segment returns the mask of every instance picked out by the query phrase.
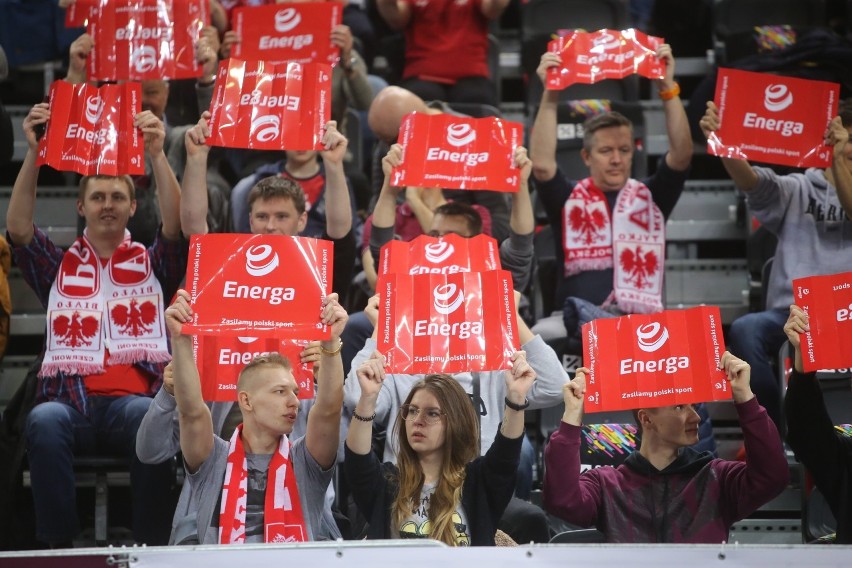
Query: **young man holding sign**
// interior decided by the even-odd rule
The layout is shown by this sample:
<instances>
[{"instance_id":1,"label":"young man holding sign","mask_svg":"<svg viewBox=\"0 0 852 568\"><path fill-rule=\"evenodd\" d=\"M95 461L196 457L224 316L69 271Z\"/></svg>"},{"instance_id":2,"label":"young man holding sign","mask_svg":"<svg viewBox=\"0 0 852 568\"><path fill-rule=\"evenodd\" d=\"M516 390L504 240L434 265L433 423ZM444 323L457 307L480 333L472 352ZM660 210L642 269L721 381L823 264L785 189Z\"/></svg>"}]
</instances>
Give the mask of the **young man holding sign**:
<instances>
[{"instance_id":1,"label":"young man holding sign","mask_svg":"<svg viewBox=\"0 0 852 568\"><path fill-rule=\"evenodd\" d=\"M89 176L82 179L77 208L85 223L84 235L64 253L33 222L38 171L36 129L52 117L47 103L40 103L32 109L22 125L29 148L13 190L7 214L7 234L18 267L48 312L45 359L40 370L37 403L28 417L26 436L36 514L38 539L53 546L68 545L80 529L76 514L73 456L107 451L130 459L136 538L141 542L164 543L169 511L158 511L150 518L152 508L163 507L169 500L158 497L170 486L170 464L154 467L142 465L133 455L136 430L160 384L163 366L170 358L162 317L164 304L173 295L186 270L187 244L182 238L179 214L180 193L176 183L161 183L158 195L163 224L150 248L131 241L127 226L137 207L131 177ZM157 166L154 175L174 178L163 151L165 132L163 123L148 110L136 115L133 127L142 129L146 152Z\"/></svg>"},{"instance_id":2,"label":"young man holding sign","mask_svg":"<svg viewBox=\"0 0 852 568\"><path fill-rule=\"evenodd\" d=\"M840 102L837 116L827 127L825 141L834 151L833 166L824 170L809 167L805 172L780 176L767 167L754 167L745 160L721 157L723 165L739 189L744 192L750 212L771 232L777 236L778 242L768 285L765 311L745 315L733 322L728 337L728 347L734 352L750 361L754 369L754 389L776 424L781 425L781 385L770 364L786 339L783 329L793 298L792 280L800 277L832 273L852 265L852 225L845 213L839 195L852 195L852 188L849 184L849 169L852 162L852 145L848 141L852 126L852 98ZM700 125L707 138L722 125L714 102L710 101Z\"/></svg>"},{"instance_id":3,"label":"young man holding sign","mask_svg":"<svg viewBox=\"0 0 852 568\"><path fill-rule=\"evenodd\" d=\"M193 314L187 291L180 290L175 301L166 312L166 322L172 337L174 361L174 389L180 425L180 444L191 490L182 494L175 516L173 541L179 544L221 544L263 542L292 542L313 540L320 529L325 492L333 474L339 443L340 416L343 398L343 373L339 355L341 332L347 319L346 311L338 304L336 293L323 300L320 321L331 327L331 339L321 342L322 363L318 375L317 400L309 416L305 436L292 442L288 438L296 421L299 408L298 389L288 360L276 354L257 357L241 372L237 388L243 424L235 430L229 443L215 435L210 412L201 395L200 376L193 360L191 336L182 334L183 324L190 322Z\"/></svg>"},{"instance_id":4,"label":"young man holding sign","mask_svg":"<svg viewBox=\"0 0 852 568\"><path fill-rule=\"evenodd\" d=\"M750 366L726 351L720 360L728 378L744 435L747 463L715 459L707 452L699 454L689 447L698 441L699 416L691 404L637 409L635 413L642 438L639 451L631 454L622 466L596 468L580 474L580 438L588 368L578 369L574 380L564 386L565 410L560 428L552 437L545 451L544 506L548 512L581 527L594 526L605 535L607 542L632 543L717 543L727 541L730 527L779 494L788 482L788 467L776 428L750 389Z\"/></svg>"}]
</instances>

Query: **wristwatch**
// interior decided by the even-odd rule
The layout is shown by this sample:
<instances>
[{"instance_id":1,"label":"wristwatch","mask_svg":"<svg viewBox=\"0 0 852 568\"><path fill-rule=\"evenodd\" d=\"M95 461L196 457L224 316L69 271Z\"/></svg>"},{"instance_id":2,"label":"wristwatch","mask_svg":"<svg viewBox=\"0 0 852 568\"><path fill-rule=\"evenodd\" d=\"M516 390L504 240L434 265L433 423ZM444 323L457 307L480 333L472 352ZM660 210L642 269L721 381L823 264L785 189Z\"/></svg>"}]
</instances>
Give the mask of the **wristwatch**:
<instances>
[{"instance_id":1,"label":"wristwatch","mask_svg":"<svg viewBox=\"0 0 852 568\"><path fill-rule=\"evenodd\" d=\"M349 72L353 69L356 62L356 58L357 57L353 56L349 58L349 60L344 62L342 61L341 65L344 71Z\"/></svg>"}]
</instances>

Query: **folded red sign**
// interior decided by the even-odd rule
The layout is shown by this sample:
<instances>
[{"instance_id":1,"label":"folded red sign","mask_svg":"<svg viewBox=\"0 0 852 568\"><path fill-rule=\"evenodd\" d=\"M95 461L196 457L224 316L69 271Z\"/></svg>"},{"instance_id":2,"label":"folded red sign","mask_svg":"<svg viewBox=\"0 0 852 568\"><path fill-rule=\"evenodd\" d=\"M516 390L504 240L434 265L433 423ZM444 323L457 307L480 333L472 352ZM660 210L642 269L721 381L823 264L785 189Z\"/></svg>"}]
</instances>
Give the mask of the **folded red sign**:
<instances>
[{"instance_id":1,"label":"folded red sign","mask_svg":"<svg viewBox=\"0 0 852 568\"><path fill-rule=\"evenodd\" d=\"M593 32L574 30L564 36L556 38L548 43L548 51L559 54L562 59L562 66L548 69L547 74L546 88L552 90L561 90L575 83L592 84L605 79L620 79L635 73L650 79L662 79L665 75L665 63L656 56L656 49L665 42L662 38L651 36L632 28L621 31L604 29Z\"/></svg>"},{"instance_id":2,"label":"folded red sign","mask_svg":"<svg viewBox=\"0 0 852 568\"><path fill-rule=\"evenodd\" d=\"M824 144L824 135L828 124L838 111L839 84L730 69L719 68L714 101L718 109L720 128L709 137L707 149L709 153L719 156L799 167L827 168L831 163L832 150Z\"/></svg>"},{"instance_id":3,"label":"folded red sign","mask_svg":"<svg viewBox=\"0 0 852 568\"><path fill-rule=\"evenodd\" d=\"M101 0L89 17L87 30L94 40L94 49L88 58L89 70L88 77L90 81L104 81L195 78L201 75L202 69L195 61L195 46L200 36L201 29L209 20L208 3L202 0Z\"/></svg>"},{"instance_id":4,"label":"folded red sign","mask_svg":"<svg viewBox=\"0 0 852 568\"><path fill-rule=\"evenodd\" d=\"M477 272L500 269L499 247L495 239L484 234L469 238L454 234L449 234L442 237L433 237L426 235L421 235L409 242L393 240L382 247L379 268L379 276L393 273L406 274L449 274L461 272Z\"/></svg>"},{"instance_id":5,"label":"folded red sign","mask_svg":"<svg viewBox=\"0 0 852 568\"><path fill-rule=\"evenodd\" d=\"M295 62L300 63L318 62L335 65L339 59L339 48L331 44L331 33L333 28L342 22L342 5L337 2L311 2L305 3L234 8L232 19L233 29L241 40L234 45L232 52L233 58L259 60L275 63Z\"/></svg>"},{"instance_id":6,"label":"folded red sign","mask_svg":"<svg viewBox=\"0 0 852 568\"><path fill-rule=\"evenodd\" d=\"M312 399L314 394L313 363L302 364L299 356L309 342L300 340L283 340L268 338L206 336L197 335L192 337L196 364L200 372L203 400L208 401L237 401L237 383L241 370L257 356L272 353L279 353L290 361L294 378L299 388L298 399Z\"/></svg>"},{"instance_id":7,"label":"folded red sign","mask_svg":"<svg viewBox=\"0 0 852 568\"><path fill-rule=\"evenodd\" d=\"M71 171L84 175L100 174L105 175L144 174L144 147L142 133L133 126L134 116L141 111L141 91L139 83L110 84L98 88L84 84L74 85L64 81L55 81L50 88L49 101L51 116L44 135L39 142L37 165L47 165L60 171Z\"/></svg>"},{"instance_id":8,"label":"folded red sign","mask_svg":"<svg viewBox=\"0 0 852 568\"><path fill-rule=\"evenodd\" d=\"M852 342L852 272L831 275L813 276L792 280L795 303L808 314L810 331L800 335L804 371L809 372L828 369L844 369L852 367L852 351L848 348Z\"/></svg>"},{"instance_id":9,"label":"folded red sign","mask_svg":"<svg viewBox=\"0 0 852 568\"><path fill-rule=\"evenodd\" d=\"M440 372L447 373L507 369L511 356L518 348L516 317L511 272L499 271L446 274L390 274L383 277L379 292L378 350L385 355L389 372L415 374Z\"/></svg>"},{"instance_id":10,"label":"folded red sign","mask_svg":"<svg viewBox=\"0 0 852 568\"><path fill-rule=\"evenodd\" d=\"M333 247L329 241L310 238L275 235L210 234L192 236L185 279L195 313L193 323L183 325L185 334L266 337L311 340L330 338L330 329L319 321L323 297L330 293L330 275L333 269Z\"/></svg>"},{"instance_id":11,"label":"folded red sign","mask_svg":"<svg viewBox=\"0 0 852 568\"><path fill-rule=\"evenodd\" d=\"M331 90L331 69L328 65L316 63L300 63L274 64L262 61L243 61L231 58L220 63L211 108L210 128L213 135L207 139L207 145L268 150L319 150L323 148L321 140L325 123L330 119Z\"/></svg>"},{"instance_id":12,"label":"folded red sign","mask_svg":"<svg viewBox=\"0 0 852 568\"><path fill-rule=\"evenodd\" d=\"M653 407L730 399L731 395L726 375L720 368L721 355L725 351L719 307L703 306L684 310L670 310L648 315L631 315L618 318L597 319L582 326L584 363L590 370L584 407L586 413Z\"/></svg>"},{"instance_id":13,"label":"folded red sign","mask_svg":"<svg viewBox=\"0 0 852 568\"><path fill-rule=\"evenodd\" d=\"M403 163L392 171L391 183L396 186L434 187L511 192L518 191L520 183L520 170L512 164L514 148L522 144L523 128L521 124L492 117L479 119L462 117L445 114L431 115L415 112L407 115L402 121L399 139L404 148Z\"/></svg>"}]
</instances>

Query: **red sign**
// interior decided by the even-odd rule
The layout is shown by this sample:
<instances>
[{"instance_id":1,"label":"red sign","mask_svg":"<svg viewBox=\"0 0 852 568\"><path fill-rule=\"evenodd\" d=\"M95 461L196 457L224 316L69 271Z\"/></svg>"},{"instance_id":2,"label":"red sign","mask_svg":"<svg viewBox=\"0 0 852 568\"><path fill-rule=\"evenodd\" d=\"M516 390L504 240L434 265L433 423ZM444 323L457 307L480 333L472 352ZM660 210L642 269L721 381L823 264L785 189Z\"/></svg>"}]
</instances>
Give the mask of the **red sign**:
<instances>
[{"instance_id":1,"label":"red sign","mask_svg":"<svg viewBox=\"0 0 852 568\"><path fill-rule=\"evenodd\" d=\"M828 124L838 111L839 84L721 68L718 72L715 99L721 127L711 135L708 141L708 152L717 156L799 167L827 168L831 164L832 150L824 144L824 135Z\"/></svg>"},{"instance_id":2,"label":"red sign","mask_svg":"<svg viewBox=\"0 0 852 568\"><path fill-rule=\"evenodd\" d=\"M407 115L402 121L399 139L404 148L403 163L392 172L391 183L396 186L412 186L517 192L520 184L520 170L513 165L513 153L515 148L523 143L523 128L521 124L492 117L479 119L462 117L445 114L431 115L415 112Z\"/></svg>"},{"instance_id":3,"label":"red sign","mask_svg":"<svg viewBox=\"0 0 852 568\"><path fill-rule=\"evenodd\" d=\"M391 274L384 276L378 291L381 295L381 306L378 324L378 350L385 355L389 372L415 374L440 372L447 373L508 369L511 355L519 349L511 272L499 270L484 272L421 275Z\"/></svg>"},{"instance_id":4,"label":"red sign","mask_svg":"<svg viewBox=\"0 0 852 568\"><path fill-rule=\"evenodd\" d=\"M87 31L92 36L95 48L88 58L90 81L140 80L194 78L201 76L202 68L196 64L194 47L199 39L201 29L209 20L208 3L202 0L100 0L99 4L89 17Z\"/></svg>"},{"instance_id":5,"label":"red sign","mask_svg":"<svg viewBox=\"0 0 852 568\"><path fill-rule=\"evenodd\" d=\"M665 63L656 56L656 49L665 42L662 38L648 35L635 29L628 29L622 31L603 29L595 32L587 32L575 30L548 43L548 51L559 54L562 59L562 66L548 69L547 74L546 88L550 90L561 90L575 83L592 84L607 79L620 79L632 74L637 74L650 79L662 79L665 75Z\"/></svg>"},{"instance_id":6,"label":"red sign","mask_svg":"<svg viewBox=\"0 0 852 568\"><path fill-rule=\"evenodd\" d=\"M141 92L139 83L109 84L98 88L85 84L74 85L63 81L55 81L50 88L49 101L51 116L39 145L37 165L47 165L61 171L71 171L84 175L100 174L113 176L127 174L144 174L144 148L142 132L133 126L134 116L141 111Z\"/></svg>"},{"instance_id":7,"label":"red sign","mask_svg":"<svg viewBox=\"0 0 852 568\"><path fill-rule=\"evenodd\" d=\"M808 277L792 280L795 303L808 314L810 331L800 335L804 372L852 367L852 351L848 348L852 342L852 272L838 274Z\"/></svg>"},{"instance_id":8,"label":"red sign","mask_svg":"<svg viewBox=\"0 0 852 568\"><path fill-rule=\"evenodd\" d=\"M321 141L325 124L330 118L331 90L331 66L315 63L301 64L297 63L275 64L262 61L246 62L233 58L220 63L211 109L210 129L213 134L207 141L207 145L266 150L319 150L323 148Z\"/></svg>"},{"instance_id":9,"label":"red sign","mask_svg":"<svg viewBox=\"0 0 852 568\"><path fill-rule=\"evenodd\" d=\"M442 237L433 237L426 235L421 235L409 242L393 240L382 247L379 268L379 276L393 273L402 274L450 274L462 272L478 272L501 269L498 244L492 237L482 234L469 238L454 234L449 234Z\"/></svg>"},{"instance_id":10,"label":"red sign","mask_svg":"<svg viewBox=\"0 0 852 568\"><path fill-rule=\"evenodd\" d=\"M192 236L187 267L186 280L195 314L193 323L184 325L184 333L207 335L269 337L308 340L329 339L331 330L319 320L323 298L331 292L331 282L333 247L330 241L309 238L275 235L210 234Z\"/></svg>"},{"instance_id":11,"label":"red sign","mask_svg":"<svg viewBox=\"0 0 852 568\"><path fill-rule=\"evenodd\" d=\"M314 399L313 363L300 364L300 355L309 342L300 340L282 340L269 338L205 336L195 335L193 339L193 347L196 364L200 372L203 400L208 401L237 401L237 383L241 370L257 356L272 353L279 353L291 361L293 374L299 389L299 399Z\"/></svg>"},{"instance_id":12,"label":"red sign","mask_svg":"<svg viewBox=\"0 0 852 568\"><path fill-rule=\"evenodd\" d=\"M582 326L584 363L591 370L587 380L587 396L584 407L586 413L654 407L731 399L726 373L720 369L721 356L725 351L719 307L702 306L685 310L670 310L648 315L631 315L618 318L597 319Z\"/></svg>"},{"instance_id":13,"label":"red sign","mask_svg":"<svg viewBox=\"0 0 852 568\"><path fill-rule=\"evenodd\" d=\"M331 30L342 22L342 5L337 2L312 2L301 4L273 4L265 6L235 8L232 17L232 27L241 40L233 46L232 56L239 59L262 60L272 63L296 62L301 63L317 62L335 65L339 59L339 49L331 43Z\"/></svg>"},{"instance_id":14,"label":"red sign","mask_svg":"<svg viewBox=\"0 0 852 568\"><path fill-rule=\"evenodd\" d=\"M85 27L97 8L98 3L97 0L76 0L66 7L65 28Z\"/></svg>"}]
</instances>

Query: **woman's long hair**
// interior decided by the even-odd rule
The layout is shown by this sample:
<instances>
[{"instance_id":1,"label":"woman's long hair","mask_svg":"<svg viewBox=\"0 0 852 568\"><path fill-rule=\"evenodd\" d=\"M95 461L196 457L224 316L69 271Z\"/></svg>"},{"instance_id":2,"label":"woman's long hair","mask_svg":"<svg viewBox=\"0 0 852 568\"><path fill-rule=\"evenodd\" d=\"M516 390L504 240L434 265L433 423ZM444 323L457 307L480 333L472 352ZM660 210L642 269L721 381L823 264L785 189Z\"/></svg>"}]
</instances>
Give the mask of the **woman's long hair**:
<instances>
[{"instance_id":1,"label":"woman's long hair","mask_svg":"<svg viewBox=\"0 0 852 568\"><path fill-rule=\"evenodd\" d=\"M430 538L443 542L451 546L456 544L456 531L452 518L460 502L466 465L479 456L479 430L475 412L468 395L451 375L444 374L432 374L415 383L404 404L409 404L418 390L425 389L435 396L443 414L441 419L445 421L445 434L441 472L429 506L428 517L431 527ZM400 527L413 512L419 503L424 482L424 476L417 454L409 444L402 415L398 413L394 426L394 434L397 438L399 450L397 458L399 490L392 508L395 526Z\"/></svg>"}]
</instances>

